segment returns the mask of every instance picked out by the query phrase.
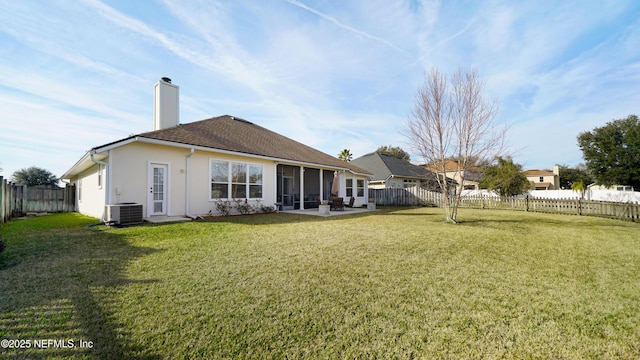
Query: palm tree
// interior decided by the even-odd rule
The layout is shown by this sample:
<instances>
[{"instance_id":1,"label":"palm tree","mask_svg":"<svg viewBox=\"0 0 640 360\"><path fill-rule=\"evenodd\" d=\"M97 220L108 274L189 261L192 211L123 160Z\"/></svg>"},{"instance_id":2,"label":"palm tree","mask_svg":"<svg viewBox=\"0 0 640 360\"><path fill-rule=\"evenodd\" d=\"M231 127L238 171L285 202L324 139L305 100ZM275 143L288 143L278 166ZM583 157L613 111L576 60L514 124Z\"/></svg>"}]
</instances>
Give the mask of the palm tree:
<instances>
[{"instance_id":1,"label":"palm tree","mask_svg":"<svg viewBox=\"0 0 640 360\"><path fill-rule=\"evenodd\" d=\"M349 149L344 149L338 156L339 159L346 162L350 162L351 161L353 156L351 154Z\"/></svg>"},{"instance_id":2,"label":"palm tree","mask_svg":"<svg viewBox=\"0 0 640 360\"><path fill-rule=\"evenodd\" d=\"M575 182L571 185L571 189L574 191L579 193L581 197L581 199L584 199L584 196L587 189L583 181L581 180L576 182Z\"/></svg>"}]
</instances>

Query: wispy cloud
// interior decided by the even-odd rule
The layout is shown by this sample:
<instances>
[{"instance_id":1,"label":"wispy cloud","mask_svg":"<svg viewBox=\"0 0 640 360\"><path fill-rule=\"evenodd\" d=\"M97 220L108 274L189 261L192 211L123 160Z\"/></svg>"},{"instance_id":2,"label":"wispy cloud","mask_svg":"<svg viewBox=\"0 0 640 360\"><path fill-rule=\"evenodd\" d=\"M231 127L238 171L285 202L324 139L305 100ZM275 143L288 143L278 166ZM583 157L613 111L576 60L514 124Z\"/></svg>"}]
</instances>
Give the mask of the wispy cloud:
<instances>
[{"instance_id":1,"label":"wispy cloud","mask_svg":"<svg viewBox=\"0 0 640 360\"><path fill-rule=\"evenodd\" d=\"M32 159L44 158L50 153L63 154L68 167L88 148L151 128L153 83L161 76L170 76L180 87L182 123L227 113L242 117L334 155L347 147L357 156L383 145L406 145L399 131L411 108L416 88L422 83L424 72L434 65L447 72L460 68L476 67L486 80L488 96L500 99L498 121L511 124L513 149L523 149L514 158L528 166L547 167L556 162L571 164L581 161L575 142L577 133L612 119L640 112L640 91L636 85L640 79L640 3L628 0L604 3L573 1L510 2L506 1L474 2L425 1L395 2L376 0L338 3L297 0L258 2L201 1L121 2L86 0L74 3L0 2L0 74L0 108L0 162L7 173ZM18 148L21 156L14 161L5 156ZM64 163L52 171L65 172ZM74 134L72 141L64 140L66 134Z\"/></svg>"},{"instance_id":2,"label":"wispy cloud","mask_svg":"<svg viewBox=\"0 0 640 360\"><path fill-rule=\"evenodd\" d=\"M284 0L291 4L314 14L334 24L343 29L353 33L359 36L378 42L382 43L390 48L411 57L413 56L410 53L396 46L389 41L377 36L372 35L364 31L360 30L348 25L341 22L337 19L324 13L317 10L308 6L301 2L296 0Z\"/></svg>"}]
</instances>

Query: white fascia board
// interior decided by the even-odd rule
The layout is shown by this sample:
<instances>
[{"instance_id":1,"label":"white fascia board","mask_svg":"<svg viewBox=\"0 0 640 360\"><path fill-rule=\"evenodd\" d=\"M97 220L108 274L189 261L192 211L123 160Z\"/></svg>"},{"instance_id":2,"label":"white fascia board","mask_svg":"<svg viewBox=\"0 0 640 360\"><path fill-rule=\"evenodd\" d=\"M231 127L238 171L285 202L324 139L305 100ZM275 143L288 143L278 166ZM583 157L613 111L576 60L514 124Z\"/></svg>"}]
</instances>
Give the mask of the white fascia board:
<instances>
[{"instance_id":1,"label":"white fascia board","mask_svg":"<svg viewBox=\"0 0 640 360\"><path fill-rule=\"evenodd\" d=\"M90 159L91 153L91 151L88 151L68 170L59 178L64 179L69 179L85 170L87 167L83 165L89 164L93 164Z\"/></svg>"}]
</instances>

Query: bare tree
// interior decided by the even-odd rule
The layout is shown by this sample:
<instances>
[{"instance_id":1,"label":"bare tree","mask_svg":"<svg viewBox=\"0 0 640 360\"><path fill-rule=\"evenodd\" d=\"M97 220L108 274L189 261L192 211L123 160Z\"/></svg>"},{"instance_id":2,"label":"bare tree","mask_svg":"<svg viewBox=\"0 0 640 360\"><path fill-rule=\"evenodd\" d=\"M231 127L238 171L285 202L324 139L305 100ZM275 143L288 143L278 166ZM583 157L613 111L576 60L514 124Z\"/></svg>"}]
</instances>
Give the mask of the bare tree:
<instances>
[{"instance_id":1,"label":"bare tree","mask_svg":"<svg viewBox=\"0 0 640 360\"><path fill-rule=\"evenodd\" d=\"M483 93L484 83L480 78L476 70L466 71L458 70L449 80L445 74L434 68L425 77L424 85L418 89L415 100L415 106L406 123L405 135L416 152L421 155L430 170L437 173L436 179L443 194L447 221L455 223L462 189L467 171L478 162L488 161L503 152L506 132L506 127L499 128L493 121L497 112L497 102L485 100ZM458 183L457 189L455 184L452 179Z\"/></svg>"}]
</instances>

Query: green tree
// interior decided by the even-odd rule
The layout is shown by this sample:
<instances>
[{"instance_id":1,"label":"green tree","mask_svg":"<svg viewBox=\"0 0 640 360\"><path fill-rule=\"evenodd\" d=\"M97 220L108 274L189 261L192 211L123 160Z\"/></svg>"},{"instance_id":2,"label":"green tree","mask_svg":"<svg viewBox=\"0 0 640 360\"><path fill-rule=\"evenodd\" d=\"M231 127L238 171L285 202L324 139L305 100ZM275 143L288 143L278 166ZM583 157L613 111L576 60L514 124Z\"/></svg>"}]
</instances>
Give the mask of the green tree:
<instances>
[{"instance_id":1,"label":"green tree","mask_svg":"<svg viewBox=\"0 0 640 360\"><path fill-rule=\"evenodd\" d=\"M560 189L572 189L574 183L581 182L586 185L585 186L595 182L595 181L584 164L580 164L573 168L567 165L559 165L559 173Z\"/></svg>"},{"instance_id":2,"label":"green tree","mask_svg":"<svg viewBox=\"0 0 640 360\"><path fill-rule=\"evenodd\" d=\"M390 145L388 146L380 146L375 152L380 153L396 157L397 158L408 161L410 160L410 154L406 152L406 151L399 147L395 147Z\"/></svg>"},{"instance_id":3,"label":"green tree","mask_svg":"<svg viewBox=\"0 0 640 360\"><path fill-rule=\"evenodd\" d=\"M346 162L350 162L352 160L353 156L350 152L350 150L348 149L344 149L338 156L339 159Z\"/></svg>"},{"instance_id":4,"label":"green tree","mask_svg":"<svg viewBox=\"0 0 640 360\"><path fill-rule=\"evenodd\" d=\"M598 183L609 186L614 184L631 185L636 189L640 189L640 120L637 115L629 115L626 119L613 120L602 127L598 127L590 131L580 133L577 139L588 169Z\"/></svg>"},{"instance_id":5,"label":"green tree","mask_svg":"<svg viewBox=\"0 0 640 360\"><path fill-rule=\"evenodd\" d=\"M12 182L19 184L30 186L45 185L56 186L58 182L58 178L47 170L33 166L28 168L19 170L13 173L12 178Z\"/></svg>"},{"instance_id":6,"label":"green tree","mask_svg":"<svg viewBox=\"0 0 640 360\"><path fill-rule=\"evenodd\" d=\"M484 172L480 181L480 187L495 191L502 197L518 195L524 193L532 187L530 183L522 171L521 165L514 163L510 157L496 157L494 164L485 167Z\"/></svg>"}]
</instances>

